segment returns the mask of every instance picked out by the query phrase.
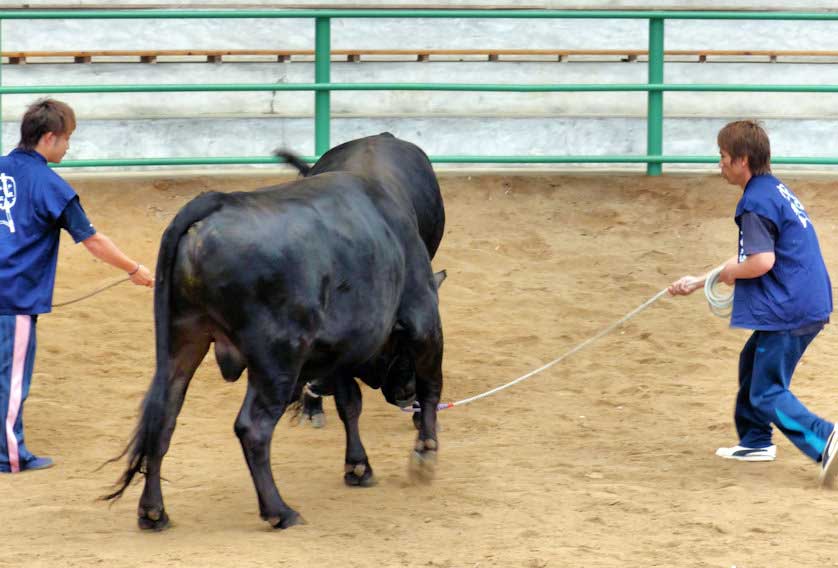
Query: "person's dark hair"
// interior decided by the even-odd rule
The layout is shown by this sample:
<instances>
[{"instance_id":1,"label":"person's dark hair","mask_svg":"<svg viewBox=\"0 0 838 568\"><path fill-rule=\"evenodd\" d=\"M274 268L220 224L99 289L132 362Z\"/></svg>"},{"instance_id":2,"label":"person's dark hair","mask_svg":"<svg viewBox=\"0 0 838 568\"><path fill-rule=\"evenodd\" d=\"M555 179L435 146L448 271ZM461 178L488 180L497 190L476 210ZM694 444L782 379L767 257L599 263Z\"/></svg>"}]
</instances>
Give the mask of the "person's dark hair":
<instances>
[{"instance_id":1,"label":"person's dark hair","mask_svg":"<svg viewBox=\"0 0 838 568\"><path fill-rule=\"evenodd\" d=\"M770 159L771 155L769 138L763 127L758 122L751 120L743 120L729 123L720 130L717 137L717 143L720 149L728 153L732 158L737 159L747 156L749 169L752 175L758 175L770 173Z\"/></svg>"},{"instance_id":2,"label":"person's dark hair","mask_svg":"<svg viewBox=\"0 0 838 568\"><path fill-rule=\"evenodd\" d=\"M76 126L75 113L69 105L63 102L48 98L44 98L36 101L29 106L21 121L21 137L17 147L26 150L31 150L35 148L43 135L51 131L58 136L73 132Z\"/></svg>"}]
</instances>

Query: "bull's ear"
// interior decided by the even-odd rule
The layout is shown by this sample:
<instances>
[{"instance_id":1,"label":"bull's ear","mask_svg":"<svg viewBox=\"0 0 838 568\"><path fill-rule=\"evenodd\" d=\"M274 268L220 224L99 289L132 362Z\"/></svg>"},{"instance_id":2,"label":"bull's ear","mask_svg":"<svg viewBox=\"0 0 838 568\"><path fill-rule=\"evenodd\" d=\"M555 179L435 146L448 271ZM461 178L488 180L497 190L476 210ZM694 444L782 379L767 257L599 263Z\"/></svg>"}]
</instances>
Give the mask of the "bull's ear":
<instances>
[{"instance_id":1,"label":"bull's ear","mask_svg":"<svg viewBox=\"0 0 838 568\"><path fill-rule=\"evenodd\" d=\"M447 278L447 274L446 270L441 270L441 271L434 273L434 278L435 284L437 289L439 289L444 280Z\"/></svg>"}]
</instances>

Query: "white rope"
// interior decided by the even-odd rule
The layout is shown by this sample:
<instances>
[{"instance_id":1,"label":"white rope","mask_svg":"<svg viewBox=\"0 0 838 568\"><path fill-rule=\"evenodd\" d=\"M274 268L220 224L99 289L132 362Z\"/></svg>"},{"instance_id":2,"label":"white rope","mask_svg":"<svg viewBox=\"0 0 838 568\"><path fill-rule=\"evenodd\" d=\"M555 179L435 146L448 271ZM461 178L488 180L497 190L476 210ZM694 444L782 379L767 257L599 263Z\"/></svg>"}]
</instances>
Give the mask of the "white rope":
<instances>
[{"instance_id":1,"label":"white rope","mask_svg":"<svg viewBox=\"0 0 838 568\"><path fill-rule=\"evenodd\" d=\"M576 346L564 354L534 370L503 385L497 387L485 392L453 403L439 403L438 408L439 410L456 406L461 406L489 396L519 383L535 375L552 367L571 355L581 350L595 341L606 335L654 303L666 294L668 289L663 289L645 302L618 320L596 334ZM419 411L417 406L414 402L414 407L410 408L404 408L405 411Z\"/></svg>"},{"instance_id":2,"label":"white rope","mask_svg":"<svg viewBox=\"0 0 838 568\"><path fill-rule=\"evenodd\" d=\"M725 265L721 265L710 272L709 272L705 280L704 291L710 310L713 314L719 317L725 318L729 317L732 311L733 297L733 290L727 294L720 294L716 287L719 282L719 276Z\"/></svg>"},{"instance_id":3,"label":"white rope","mask_svg":"<svg viewBox=\"0 0 838 568\"><path fill-rule=\"evenodd\" d=\"M109 284L93 291L85 295L72 300L67 301L58 303L55 303L51 306L54 308L66 306L89 298L106 290L130 280L132 278L128 277Z\"/></svg>"},{"instance_id":4,"label":"white rope","mask_svg":"<svg viewBox=\"0 0 838 568\"><path fill-rule=\"evenodd\" d=\"M579 344L566 353L534 370L505 384L480 394L452 403L439 403L438 410L464 405L489 396L519 383L557 364L569 356L581 350L595 341L606 335L651 305L665 295L669 289L664 289L618 320L588 339ZM705 282L704 292L712 313L720 317L727 317L731 314L733 299L733 293L722 295L717 292L716 286L719 282L718 278L725 265L721 265L707 274ZM404 411L419 411L415 403L412 408L405 408Z\"/></svg>"},{"instance_id":5,"label":"white rope","mask_svg":"<svg viewBox=\"0 0 838 568\"><path fill-rule=\"evenodd\" d=\"M669 289L664 289L618 320L591 337L576 346L566 353L534 370L507 383L480 394L451 403L438 403L438 410L464 405L489 396L515 385L553 366L597 340L606 335L654 303L666 294ZM731 314L733 299L733 292L726 295L719 294L715 287L719 284L719 276L725 265L721 265L708 273L705 280L704 293L711 311L715 315L721 317L727 317ZM420 409L415 402L413 406L402 410L409 412L416 412Z\"/></svg>"}]
</instances>

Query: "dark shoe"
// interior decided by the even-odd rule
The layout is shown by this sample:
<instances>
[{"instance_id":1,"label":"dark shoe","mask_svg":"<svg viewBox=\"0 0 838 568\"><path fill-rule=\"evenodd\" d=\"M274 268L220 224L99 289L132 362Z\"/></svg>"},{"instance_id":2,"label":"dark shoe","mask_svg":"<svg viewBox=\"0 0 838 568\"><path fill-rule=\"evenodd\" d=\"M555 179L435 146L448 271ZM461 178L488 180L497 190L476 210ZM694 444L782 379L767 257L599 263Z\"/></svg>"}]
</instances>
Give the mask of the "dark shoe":
<instances>
[{"instance_id":1,"label":"dark shoe","mask_svg":"<svg viewBox=\"0 0 838 568\"><path fill-rule=\"evenodd\" d=\"M54 464L52 458L46 457L33 457L33 458L26 462L20 465L20 472L26 471L46 469L52 467Z\"/></svg>"}]
</instances>

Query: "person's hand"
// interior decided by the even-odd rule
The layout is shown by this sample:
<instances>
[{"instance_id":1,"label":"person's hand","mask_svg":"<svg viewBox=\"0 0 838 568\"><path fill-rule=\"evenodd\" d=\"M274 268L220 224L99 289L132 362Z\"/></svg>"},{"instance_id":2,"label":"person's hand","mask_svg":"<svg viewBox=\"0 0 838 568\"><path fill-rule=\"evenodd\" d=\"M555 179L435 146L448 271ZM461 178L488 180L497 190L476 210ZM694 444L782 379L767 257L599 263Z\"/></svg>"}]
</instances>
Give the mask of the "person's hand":
<instances>
[{"instance_id":1,"label":"person's hand","mask_svg":"<svg viewBox=\"0 0 838 568\"><path fill-rule=\"evenodd\" d=\"M680 295L689 295L699 288L703 286L703 282L700 279L693 276L684 276L671 284L668 288L668 293L673 296Z\"/></svg>"},{"instance_id":2,"label":"person's hand","mask_svg":"<svg viewBox=\"0 0 838 568\"><path fill-rule=\"evenodd\" d=\"M137 267L134 271L129 273L129 278L133 284L142 286L151 287L154 281L153 277L148 268L143 265L138 263Z\"/></svg>"},{"instance_id":3,"label":"person's hand","mask_svg":"<svg viewBox=\"0 0 838 568\"><path fill-rule=\"evenodd\" d=\"M732 275L733 269L739 264L735 262L728 262L719 274L718 280L726 285L733 286L735 283L736 278Z\"/></svg>"}]
</instances>

